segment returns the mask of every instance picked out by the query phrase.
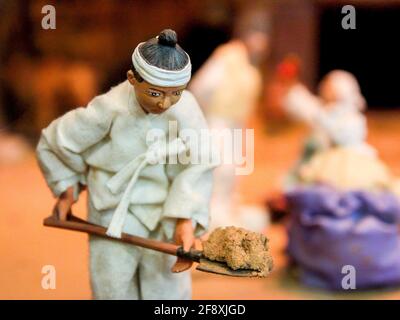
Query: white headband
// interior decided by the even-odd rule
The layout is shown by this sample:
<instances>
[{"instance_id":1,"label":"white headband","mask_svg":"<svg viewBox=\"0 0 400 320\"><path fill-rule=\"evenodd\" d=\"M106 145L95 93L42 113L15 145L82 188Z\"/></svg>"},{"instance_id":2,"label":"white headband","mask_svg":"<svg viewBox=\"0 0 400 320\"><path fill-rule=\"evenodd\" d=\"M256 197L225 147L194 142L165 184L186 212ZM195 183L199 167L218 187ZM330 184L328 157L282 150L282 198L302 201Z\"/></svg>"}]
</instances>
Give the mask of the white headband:
<instances>
[{"instance_id":1,"label":"white headband","mask_svg":"<svg viewBox=\"0 0 400 320\"><path fill-rule=\"evenodd\" d=\"M141 55L139 51L139 47L145 42L141 42L135 49L132 55L132 61L134 66L136 70L144 80L151 84L158 86L167 87L173 87L180 86L184 85L188 83L191 77L191 64L189 56L188 57L189 60L187 64L183 69L177 70L166 70L149 64L145 60Z\"/></svg>"}]
</instances>

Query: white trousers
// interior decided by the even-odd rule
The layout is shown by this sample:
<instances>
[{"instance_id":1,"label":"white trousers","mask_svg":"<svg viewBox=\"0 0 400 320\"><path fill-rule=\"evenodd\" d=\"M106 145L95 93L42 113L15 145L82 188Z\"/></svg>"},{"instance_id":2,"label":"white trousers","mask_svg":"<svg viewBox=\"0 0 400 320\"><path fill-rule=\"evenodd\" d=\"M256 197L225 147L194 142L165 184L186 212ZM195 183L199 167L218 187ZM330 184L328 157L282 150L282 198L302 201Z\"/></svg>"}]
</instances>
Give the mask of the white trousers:
<instances>
[{"instance_id":1,"label":"white trousers","mask_svg":"<svg viewBox=\"0 0 400 320\"><path fill-rule=\"evenodd\" d=\"M95 236L90 236L89 240L90 254L90 277L93 299L127 299L131 300L144 299L191 299L191 276L190 271L179 273L172 273L171 268L176 261L176 257L140 247ZM165 237L160 227L151 232L132 214L128 214L123 231L133 235L165 241ZM111 219L113 211L99 212L89 204L89 221L107 227Z\"/></svg>"}]
</instances>

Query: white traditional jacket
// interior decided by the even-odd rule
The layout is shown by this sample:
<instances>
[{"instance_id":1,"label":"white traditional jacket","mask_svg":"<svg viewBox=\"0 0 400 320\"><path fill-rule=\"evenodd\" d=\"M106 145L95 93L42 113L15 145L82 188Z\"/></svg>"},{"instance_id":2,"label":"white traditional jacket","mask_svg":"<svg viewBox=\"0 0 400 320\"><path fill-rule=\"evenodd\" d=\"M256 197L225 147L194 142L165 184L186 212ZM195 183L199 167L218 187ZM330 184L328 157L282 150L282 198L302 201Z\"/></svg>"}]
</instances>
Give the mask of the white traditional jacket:
<instances>
[{"instance_id":1,"label":"white traditional jacket","mask_svg":"<svg viewBox=\"0 0 400 320\"><path fill-rule=\"evenodd\" d=\"M97 211L114 209L119 212L113 215L114 231L109 231L112 236L119 237L123 223L125 214L134 214L151 232L161 223L167 238L172 238L177 218L191 218L196 225L195 233L198 237L208 226L208 209L212 186L212 169L216 166L216 162L205 162L193 164L172 164L154 163L162 152L157 149L157 144L149 145L147 135L150 129L161 129L167 136L171 136L169 121L177 121L177 137L172 144L176 146L175 155L183 152L190 156L195 145L180 137L183 129L192 129L199 133L203 129L207 129L206 121L196 101L190 92L184 91L179 102L160 115L146 114L136 100L134 89L129 82L125 81L104 94L96 97L85 107L78 108L53 121L42 133L37 149L39 163L48 184L54 195L58 196L70 186L74 186L75 196L77 198L80 183L88 186L89 200Z\"/></svg>"}]
</instances>

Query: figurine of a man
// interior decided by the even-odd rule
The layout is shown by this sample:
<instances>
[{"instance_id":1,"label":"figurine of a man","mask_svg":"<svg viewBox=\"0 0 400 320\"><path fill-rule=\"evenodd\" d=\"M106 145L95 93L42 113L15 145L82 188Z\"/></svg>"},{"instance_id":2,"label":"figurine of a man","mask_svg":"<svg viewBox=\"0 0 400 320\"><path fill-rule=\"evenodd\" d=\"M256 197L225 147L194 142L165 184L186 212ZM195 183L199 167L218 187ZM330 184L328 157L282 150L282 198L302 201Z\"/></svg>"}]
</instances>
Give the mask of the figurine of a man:
<instances>
[{"instance_id":1,"label":"figurine of a man","mask_svg":"<svg viewBox=\"0 0 400 320\"><path fill-rule=\"evenodd\" d=\"M149 145L148 134L151 130L163 131L173 148L168 148L167 156L185 154L190 158L195 144L187 142L181 133L188 129L199 133L208 127L194 96L185 89L191 77L191 65L189 56L177 43L177 34L172 30L168 29L161 32L158 36L138 45L132 55L133 67L127 73L127 80L105 93L94 98L86 108L78 108L53 121L42 133L37 149L40 167L52 192L58 199L56 207L60 219L66 219L83 186L88 189L88 221L107 227L108 236L119 238L122 232L163 241L173 240L188 250L193 246L195 237L200 235L207 229L209 220L208 209L212 185L212 170L216 165L214 161L200 162L161 162L166 149L156 142ZM191 295L191 283L190 272L172 273L171 268L177 258L154 251L90 235L90 275L93 294L95 299L189 299ZM171 123L176 123L176 133L172 128Z\"/></svg>"}]
</instances>

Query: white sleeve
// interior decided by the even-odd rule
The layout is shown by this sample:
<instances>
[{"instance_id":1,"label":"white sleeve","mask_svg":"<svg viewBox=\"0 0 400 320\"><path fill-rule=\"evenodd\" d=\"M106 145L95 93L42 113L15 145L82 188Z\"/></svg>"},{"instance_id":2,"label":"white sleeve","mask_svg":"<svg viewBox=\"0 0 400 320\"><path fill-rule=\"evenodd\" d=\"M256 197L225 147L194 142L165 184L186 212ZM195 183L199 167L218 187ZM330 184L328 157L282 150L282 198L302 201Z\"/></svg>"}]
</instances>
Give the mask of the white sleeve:
<instances>
[{"instance_id":1,"label":"white sleeve","mask_svg":"<svg viewBox=\"0 0 400 320\"><path fill-rule=\"evenodd\" d=\"M105 137L109 130L112 122L112 116L108 99L103 95L95 98L90 102L86 108L82 107L72 110L61 117L55 120L46 128L42 132L36 151L40 168L52 193L57 197L69 187L73 185L75 193L75 197L77 197L78 187L78 182L85 185L85 177L87 166L82 155L84 151Z\"/></svg>"},{"instance_id":2,"label":"white sleeve","mask_svg":"<svg viewBox=\"0 0 400 320\"><path fill-rule=\"evenodd\" d=\"M304 85L300 84L295 84L289 91L283 101L283 106L290 116L297 120L303 121L310 125L313 125L321 110L321 104L318 98L311 93Z\"/></svg>"}]
</instances>

